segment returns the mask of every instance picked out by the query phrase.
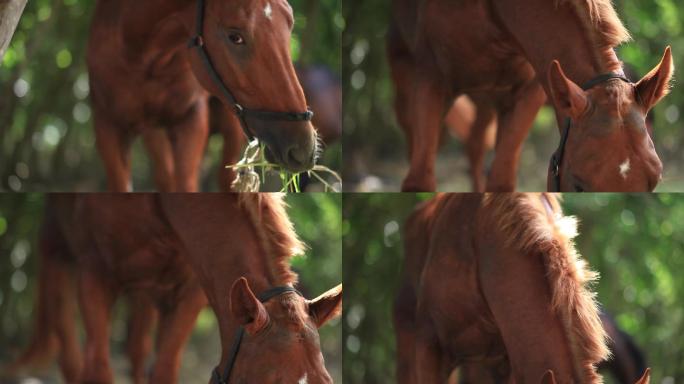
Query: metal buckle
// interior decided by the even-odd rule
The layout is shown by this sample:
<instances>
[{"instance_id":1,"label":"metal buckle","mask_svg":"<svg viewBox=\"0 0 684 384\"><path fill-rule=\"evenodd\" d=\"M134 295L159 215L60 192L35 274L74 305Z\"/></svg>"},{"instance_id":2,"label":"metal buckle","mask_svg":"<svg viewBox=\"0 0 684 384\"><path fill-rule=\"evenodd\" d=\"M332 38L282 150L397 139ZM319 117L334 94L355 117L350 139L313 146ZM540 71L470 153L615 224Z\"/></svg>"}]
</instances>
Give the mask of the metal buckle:
<instances>
[{"instance_id":1,"label":"metal buckle","mask_svg":"<svg viewBox=\"0 0 684 384\"><path fill-rule=\"evenodd\" d=\"M198 35L191 38L188 44L189 47L203 47L205 43L204 42L203 37L200 35Z\"/></svg>"},{"instance_id":2,"label":"metal buckle","mask_svg":"<svg viewBox=\"0 0 684 384\"><path fill-rule=\"evenodd\" d=\"M235 113L240 117L244 115L244 109L239 103L235 103L233 106L235 110Z\"/></svg>"}]
</instances>

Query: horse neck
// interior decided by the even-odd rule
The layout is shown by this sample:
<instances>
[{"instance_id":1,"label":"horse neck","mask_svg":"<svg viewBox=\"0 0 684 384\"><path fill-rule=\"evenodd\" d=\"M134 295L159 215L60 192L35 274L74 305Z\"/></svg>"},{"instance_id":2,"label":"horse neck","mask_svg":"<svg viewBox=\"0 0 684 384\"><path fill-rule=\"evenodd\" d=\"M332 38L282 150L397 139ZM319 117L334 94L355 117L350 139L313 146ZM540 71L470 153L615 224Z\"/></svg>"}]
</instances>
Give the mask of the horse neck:
<instances>
[{"instance_id":1,"label":"horse neck","mask_svg":"<svg viewBox=\"0 0 684 384\"><path fill-rule=\"evenodd\" d=\"M533 0L528 6L522 7L516 1L495 2L495 11L506 29L511 32L536 72L539 80L544 87L548 95L548 83L546 74L553 60L558 60L567 76L576 83L580 85L603 73L612 72L622 73L622 66L612 46L599 47L594 41L590 32L570 5L563 5L561 1Z\"/></svg>"},{"instance_id":2,"label":"horse neck","mask_svg":"<svg viewBox=\"0 0 684 384\"><path fill-rule=\"evenodd\" d=\"M582 382L576 371L570 340L567 330L559 316L549 309L552 307L548 283L543 264L538 255L525 253L508 247L496 247L488 256L484 254L480 268L480 282L504 342L511 367L511 374L517 383L531 383L540 382L542 376L546 370L552 369L560 382ZM526 276L522 281L519 276Z\"/></svg>"},{"instance_id":3,"label":"horse neck","mask_svg":"<svg viewBox=\"0 0 684 384\"><path fill-rule=\"evenodd\" d=\"M558 209L556 200L549 196L541 199L533 195L487 195L481 216L478 247L480 253L478 267L481 287L504 341L516 382L539 382L545 371L552 368L559 382L593 383L600 380L593 365L605 356L605 346L595 305L584 285L592 273L575 259L575 254L568 240L574 233L569 222L558 223L554 213ZM544 200L552 209L544 207Z\"/></svg>"},{"instance_id":4,"label":"horse neck","mask_svg":"<svg viewBox=\"0 0 684 384\"><path fill-rule=\"evenodd\" d=\"M230 212L223 211L222 215L229 217L237 218L238 224L233 223L232 230L237 232L233 237L233 239L226 250L227 254L226 258L231 260L230 264L226 263L214 263L210 273L215 286L209 296L216 313L224 314L218 316L222 345L222 355L220 368L222 372L227 361L234 338L239 326L230 315L224 316L230 313L230 290L234 281L241 277L245 277L255 296L271 288L282 286L291 285L293 281L288 281L279 274L273 271L277 270L273 257L265 247L262 236L259 232L265 223L255 222L249 218L246 207L236 203L229 206Z\"/></svg>"}]
</instances>

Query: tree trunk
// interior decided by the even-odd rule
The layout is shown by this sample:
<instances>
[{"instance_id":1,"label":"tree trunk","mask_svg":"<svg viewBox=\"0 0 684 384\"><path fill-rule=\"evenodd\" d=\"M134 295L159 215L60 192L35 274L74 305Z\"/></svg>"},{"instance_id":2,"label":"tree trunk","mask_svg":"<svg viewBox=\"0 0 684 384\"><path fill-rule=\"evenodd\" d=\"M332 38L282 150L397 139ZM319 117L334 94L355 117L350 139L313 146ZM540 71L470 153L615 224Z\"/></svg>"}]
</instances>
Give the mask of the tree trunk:
<instances>
[{"instance_id":1,"label":"tree trunk","mask_svg":"<svg viewBox=\"0 0 684 384\"><path fill-rule=\"evenodd\" d=\"M0 0L0 60L2 60L16 28L18 24L21 15L28 0Z\"/></svg>"}]
</instances>

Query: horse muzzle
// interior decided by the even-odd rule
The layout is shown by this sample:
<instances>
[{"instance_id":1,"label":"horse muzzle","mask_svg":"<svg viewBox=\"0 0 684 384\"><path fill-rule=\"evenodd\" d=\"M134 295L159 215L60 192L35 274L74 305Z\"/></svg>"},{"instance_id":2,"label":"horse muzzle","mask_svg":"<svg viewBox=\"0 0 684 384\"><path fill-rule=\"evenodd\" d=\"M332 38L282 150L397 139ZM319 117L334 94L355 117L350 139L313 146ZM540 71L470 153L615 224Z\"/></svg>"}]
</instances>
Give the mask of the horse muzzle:
<instances>
[{"instance_id":1,"label":"horse muzzle","mask_svg":"<svg viewBox=\"0 0 684 384\"><path fill-rule=\"evenodd\" d=\"M268 161L276 163L280 165L288 171L297 173L311 170L315 164L318 152L318 142L316 132L310 121L265 121L257 119L250 119L248 117L246 122L257 138L266 145L266 157Z\"/></svg>"}]
</instances>

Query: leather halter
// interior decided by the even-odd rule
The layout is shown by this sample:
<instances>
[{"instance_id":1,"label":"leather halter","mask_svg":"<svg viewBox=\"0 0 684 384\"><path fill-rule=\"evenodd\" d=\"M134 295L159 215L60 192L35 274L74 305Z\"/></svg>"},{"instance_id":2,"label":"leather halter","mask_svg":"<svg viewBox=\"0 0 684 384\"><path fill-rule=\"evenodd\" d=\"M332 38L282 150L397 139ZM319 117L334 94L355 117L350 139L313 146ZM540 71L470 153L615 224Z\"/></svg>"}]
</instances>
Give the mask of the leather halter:
<instances>
[{"instance_id":1,"label":"leather halter","mask_svg":"<svg viewBox=\"0 0 684 384\"><path fill-rule=\"evenodd\" d=\"M561 181L560 174L560 166L562 162L566 143L568 138L570 129L572 124L572 120L569 116L565 121L565 125L563 130L558 148L553 154L550 160L549 171L553 178L553 183L550 192L560 192L560 185ZM590 80L581 87L585 92L597 85L613 79L618 79L631 84L632 82L623 75L616 73L605 73L607 74L602 74Z\"/></svg>"},{"instance_id":2,"label":"leather halter","mask_svg":"<svg viewBox=\"0 0 684 384\"><path fill-rule=\"evenodd\" d=\"M246 120L248 117L265 121L311 121L314 114L309 108L304 112L281 112L246 108L240 104L222 79L220 75L213 64L206 48L203 36L204 30L205 0L198 0L197 4L196 35L190 40L189 47L196 47L205 68L210 76L212 81L217 85L225 99L233 106L233 110L240 122L243 131L250 141L254 139L256 135L249 127Z\"/></svg>"},{"instance_id":3,"label":"leather halter","mask_svg":"<svg viewBox=\"0 0 684 384\"><path fill-rule=\"evenodd\" d=\"M222 376L217 367L212 371L212 375L211 384L228 384L232 370L236 360L243 339L245 335L245 330L243 326L240 326L238 330L236 331L231 348L230 354ZM281 286L272 288L261 293L257 297L261 303L264 303L275 297L286 293L293 292L303 297L301 293L295 288L288 286Z\"/></svg>"}]
</instances>

